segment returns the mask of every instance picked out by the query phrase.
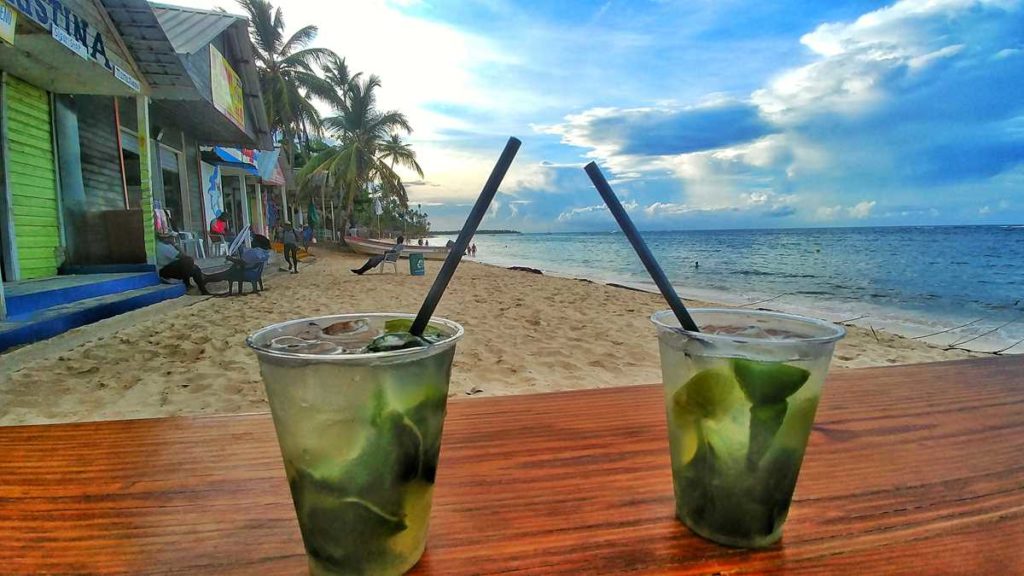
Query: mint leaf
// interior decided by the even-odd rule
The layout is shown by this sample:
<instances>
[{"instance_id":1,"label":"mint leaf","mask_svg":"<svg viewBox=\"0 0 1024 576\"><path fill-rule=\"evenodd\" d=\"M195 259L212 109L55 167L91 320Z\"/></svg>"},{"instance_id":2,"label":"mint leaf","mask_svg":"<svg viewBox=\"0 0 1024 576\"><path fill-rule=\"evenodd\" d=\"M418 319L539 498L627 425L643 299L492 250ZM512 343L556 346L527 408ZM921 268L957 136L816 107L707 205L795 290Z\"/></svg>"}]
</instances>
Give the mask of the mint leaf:
<instances>
[{"instance_id":1,"label":"mint leaf","mask_svg":"<svg viewBox=\"0 0 1024 576\"><path fill-rule=\"evenodd\" d=\"M407 418L417 428L422 442L421 465L418 475L421 479L430 484L434 483L438 465L444 419L446 414L446 396L442 390L432 387L420 402L406 411Z\"/></svg>"}]
</instances>

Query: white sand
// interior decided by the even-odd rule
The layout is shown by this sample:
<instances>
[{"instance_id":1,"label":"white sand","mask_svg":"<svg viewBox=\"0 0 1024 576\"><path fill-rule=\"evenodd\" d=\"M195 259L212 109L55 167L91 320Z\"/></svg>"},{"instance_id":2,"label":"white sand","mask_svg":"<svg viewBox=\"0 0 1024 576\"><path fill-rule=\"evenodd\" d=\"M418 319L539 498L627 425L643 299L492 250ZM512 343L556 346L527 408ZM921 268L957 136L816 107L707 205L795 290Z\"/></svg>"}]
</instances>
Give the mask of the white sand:
<instances>
[{"instance_id":1,"label":"white sand","mask_svg":"<svg viewBox=\"0 0 1024 576\"><path fill-rule=\"evenodd\" d=\"M0 421L2 425L168 416L184 414L243 413L268 410L255 357L244 344L245 335L267 324L305 316L362 311L416 311L441 263L428 261L428 276L410 277L403 261L400 275L369 273L359 278L347 270L363 262L361 257L318 251L319 261L295 275L276 275L266 280L267 291L259 295L215 298L128 316L134 323L127 326L124 318L81 328L60 339L0 356ZM465 325L467 334L457 351L450 395L468 399L467 391L480 391L472 397L655 383L660 381L657 341L648 318L652 312L666 307L660 296L571 279L536 275L467 262L460 267L436 313ZM833 367L853 367L960 359L977 354L942 349L894 335L851 327L835 353ZM63 341L77 347L56 353Z\"/></svg>"}]
</instances>

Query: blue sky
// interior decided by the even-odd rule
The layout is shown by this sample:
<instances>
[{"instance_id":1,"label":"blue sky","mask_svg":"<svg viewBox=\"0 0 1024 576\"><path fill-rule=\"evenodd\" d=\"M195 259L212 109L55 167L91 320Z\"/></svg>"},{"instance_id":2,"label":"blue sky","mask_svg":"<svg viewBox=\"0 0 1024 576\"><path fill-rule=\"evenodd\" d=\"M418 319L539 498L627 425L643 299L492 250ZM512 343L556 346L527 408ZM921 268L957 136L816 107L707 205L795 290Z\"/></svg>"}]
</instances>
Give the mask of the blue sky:
<instances>
[{"instance_id":1,"label":"blue sky","mask_svg":"<svg viewBox=\"0 0 1024 576\"><path fill-rule=\"evenodd\" d=\"M483 0L317 2L313 0L282 0L288 27L320 23L319 43L347 57L351 67L382 76L381 104L406 111L416 129L411 137L427 176L410 187L411 198L429 212L435 228L458 228L509 134L525 143L484 226L534 231L605 230L615 226L580 167L596 159L641 229L1012 223L1024 223L1024 8L1020 1L762 2L725 0L564 2Z\"/></svg>"}]
</instances>

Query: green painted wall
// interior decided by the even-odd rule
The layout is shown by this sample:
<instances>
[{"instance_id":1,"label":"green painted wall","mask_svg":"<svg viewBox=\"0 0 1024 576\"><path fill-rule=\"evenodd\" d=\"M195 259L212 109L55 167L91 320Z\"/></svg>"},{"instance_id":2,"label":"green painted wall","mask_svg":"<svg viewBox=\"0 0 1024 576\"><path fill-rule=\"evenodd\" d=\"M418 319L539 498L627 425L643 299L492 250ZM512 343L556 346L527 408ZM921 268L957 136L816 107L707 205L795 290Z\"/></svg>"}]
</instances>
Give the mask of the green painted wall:
<instances>
[{"instance_id":1,"label":"green painted wall","mask_svg":"<svg viewBox=\"0 0 1024 576\"><path fill-rule=\"evenodd\" d=\"M8 74L5 89L6 126L7 182L11 195L11 211L13 215L20 279L28 279L56 275L58 266L57 251L60 245L56 173L51 128L51 112L47 92Z\"/></svg>"}]
</instances>

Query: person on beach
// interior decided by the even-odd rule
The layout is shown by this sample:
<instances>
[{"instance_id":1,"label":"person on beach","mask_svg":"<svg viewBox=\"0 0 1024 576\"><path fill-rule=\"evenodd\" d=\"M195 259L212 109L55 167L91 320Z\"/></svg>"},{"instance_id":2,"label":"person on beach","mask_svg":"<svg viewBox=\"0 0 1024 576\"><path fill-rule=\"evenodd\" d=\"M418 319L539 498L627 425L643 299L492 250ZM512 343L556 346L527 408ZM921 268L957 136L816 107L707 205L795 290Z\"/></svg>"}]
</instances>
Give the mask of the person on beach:
<instances>
[{"instance_id":1,"label":"person on beach","mask_svg":"<svg viewBox=\"0 0 1024 576\"><path fill-rule=\"evenodd\" d=\"M217 236L223 239L224 242L230 243L234 240L235 236L231 234L228 224L228 220L227 216L223 211L219 211L215 219L211 222L209 232L211 236Z\"/></svg>"},{"instance_id":2,"label":"person on beach","mask_svg":"<svg viewBox=\"0 0 1024 576\"><path fill-rule=\"evenodd\" d=\"M298 246L298 234L290 222L284 222L281 234L281 240L284 246L284 256L285 260L288 265L288 271L293 274L298 274L297 266L298 262L297 254Z\"/></svg>"},{"instance_id":3,"label":"person on beach","mask_svg":"<svg viewBox=\"0 0 1024 576\"><path fill-rule=\"evenodd\" d=\"M302 239L304 251L308 254L310 254L309 247L313 243L314 233L312 227L307 224L303 227L302 232Z\"/></svg>"},{"instance_id":4,"label":"person on beach","mask_svg":"<svg viewBox=\"0 0 1024 576\"><path fill-rule=\"evenodd\" d=\"M207 283L229 280L233 278L241 278L247 268L251 268L261 263L265 264L270 260L271 244L268 237L254 233L251 241L252 247L248 248L242 247L236 257L229 255L224 258L233 265L227 270L204 276Z\"/></svg>"},{"instance_id":5,"label":"person on beach","mask_svg":"<svg viewBox=\"0 0 1024 576\"><path fill-rule=\"evenodd\" d=\"M473 243L470 248L470 254L474 257L476 256L477 248L475 244L476 243Z\"/></svg>"},{"instance_id":6,"label":"person on beach","mask_svg":"<svg viewBox=\"0 0 1024 576\"><path fill-rule=\"evenodd\" d=\"M209 294L206 285L206 280L201 270L190 256L184 254L173 244L174 236L161 234L158 237L156 258L158 273L161 278L182 280L187 288L191 287L191 280L195 281L201 293L205 295Z\"/></svg>"},{"instance_id":7,"label":"person on beach","mask_svg":"<svg viewBox=\"0 0 1024 576\"><path fill-rule=\"evenodd\" d=\"M382 262L388 254L400 254L404 249L404 237L399 235L396 240L396 244L392 249L388 250L383 254L373 256L369 258L363 266L357 269L351 269L352 272L358 275L362 275L367 271L377 266Z\"/></svg>"}]
</instances>

